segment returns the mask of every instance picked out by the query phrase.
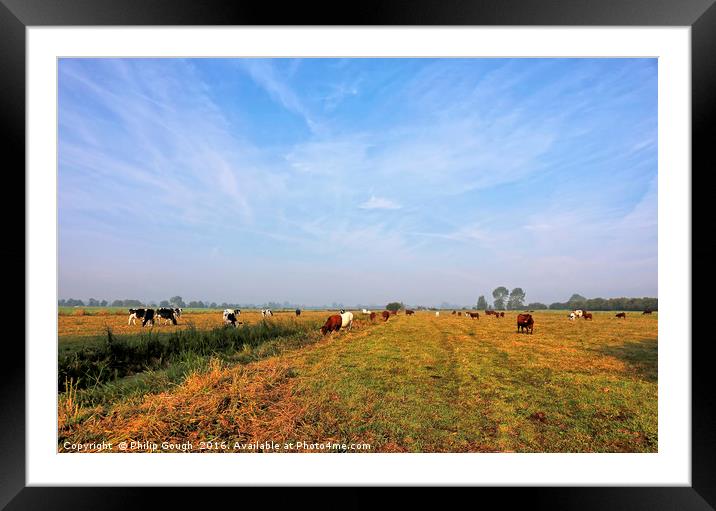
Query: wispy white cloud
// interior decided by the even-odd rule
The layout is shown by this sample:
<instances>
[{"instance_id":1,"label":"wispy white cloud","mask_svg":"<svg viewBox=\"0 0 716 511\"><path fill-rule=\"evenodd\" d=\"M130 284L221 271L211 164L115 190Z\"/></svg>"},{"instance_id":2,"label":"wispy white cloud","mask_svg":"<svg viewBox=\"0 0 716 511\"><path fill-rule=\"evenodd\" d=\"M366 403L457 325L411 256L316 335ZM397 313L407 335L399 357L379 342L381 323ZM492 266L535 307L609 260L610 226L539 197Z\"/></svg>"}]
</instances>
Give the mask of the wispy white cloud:
<instances>
[{"instance_id":1,"label":"wispy white cloud","mask_svg":"<svg viewBox=\"0 0 716 511\"><path fill-rule=\"evenodd\" d=\"M376 209L391 210L400 209L402 206L395 202L389 199L381 197L371 196L368 200L358 205L358 207L362 209Z\"/></svg>"},{"instance_id":2,"label":"wispy white cloud","mask_svg":"<svg viewBox=\"0 0 716 511\"><path fill-rule=\"evenodd\" d=\"M242 66L248 73L255 82L266 90L270 97L279 103L288 110L302 117L311 131L315 133L321 133L325 132L325 127L308 108L301 99L288 84L287 78L279 75L279 72L270 60L260 59L247 59L239 61Z\"/></svg>"}]
</instances>

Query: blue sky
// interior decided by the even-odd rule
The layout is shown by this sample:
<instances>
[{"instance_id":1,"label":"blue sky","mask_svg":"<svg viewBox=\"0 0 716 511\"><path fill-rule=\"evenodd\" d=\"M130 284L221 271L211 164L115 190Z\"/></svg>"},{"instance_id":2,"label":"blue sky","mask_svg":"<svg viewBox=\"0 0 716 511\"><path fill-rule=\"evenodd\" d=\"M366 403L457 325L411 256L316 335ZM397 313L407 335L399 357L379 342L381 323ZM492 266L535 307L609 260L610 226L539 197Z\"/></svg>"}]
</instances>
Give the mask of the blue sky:
<instances>
[{"instance_id":1,"label":"blue sky","mask_svg":"<svg viewBox=\"0 0 716 511\"><path fill-rule=\"evenodd\" d=\"M588 297L657 296L657 59L61 59L59 65L59 297L158 300L179 294L185 299L254 303L285 301L304 304L377 303L398 300L411 304L472 303L498 286L523 287L528 302L564 301L574 292Z\"/></svg>"}]
</instances>

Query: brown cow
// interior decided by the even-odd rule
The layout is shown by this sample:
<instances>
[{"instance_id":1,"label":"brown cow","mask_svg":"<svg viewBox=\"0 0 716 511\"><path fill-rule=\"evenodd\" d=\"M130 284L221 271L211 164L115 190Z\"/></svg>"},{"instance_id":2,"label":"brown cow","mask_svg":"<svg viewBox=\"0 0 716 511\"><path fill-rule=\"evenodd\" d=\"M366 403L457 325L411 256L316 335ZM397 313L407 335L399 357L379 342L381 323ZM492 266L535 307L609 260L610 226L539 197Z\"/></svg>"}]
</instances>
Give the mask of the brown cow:
<instances>
[{"instance_id":1,"label":"brown cow","mask_svg":"<svg viewBox=\"0 0 716 511\"><path fill-rule=\"evenodd\" d=\"M645 309L642 314L644 315L651 314L652 314L652 310L648 309Z\"/></svg>"},{"instance_id":2,"label":"brown cow","mask_svg":"<svg viewBox=\"0 0 716 511\"><path fill-rule=\"evenodd\" d=\"M493 310L485 310L485 314L488 315L494 315L495 313L495 311Z\"/></svg>"},{"instance_id":3,"label":"brown cow","mask_svg":"<svg viewBox=\"0 0 716 511\"><path fill-rule=\"evenodd\" d=\"M389 318L391 314L389 311L386 310L382 312L382 316L385 322L386 321L389 319Z\"/></svg>"},{"instance_id":4,"label":"brown cow","mask_svg":"<svg viewBox=\"0 0 716 511\"><path fill-rule=\"evenodd\" d=\"M499 313L500 317L504 317L505 315L505 313L503 312L501 312Z\"/></svg>"},{"instance_id":5,"label":"brown cow","mask_svg":"<svg viewBox=\"0 0 716 511\"><path fill-rule=\"evenodd\" d=\"M533 332L533 328L534 322L533 318L531 314L518 314L517 319L517 329L518 333L521 332L527 331L527 333L532 334Z\"/></svg>"},{"instance_id":6,"label":"brown cow","mask_svg":"<svg viewBox=\"0 0 716 511\"><path fill-rule=\"evenodd\" d=\"M593 318L592 313L585 312L583 315L583 317L585 320L590 319L588 320L593 320Z\"/></svg>"},{"instance_id":7,"label":"brown cow","mask_svg":"<svg viewBox=\"0 0 716 511\"><path fill-rule=\"evenodd\" d=\"M320 330L323 335L326 335L327 333L340 330L342 322L341 315L331 315L327 320L323 327L322 326Z\"/></svg>"},{"instance_id":8,"label":"brown cow","mask_svg":"<svg viewBox=\"0 0 716 511\"><path fill-rule=\"evenodd\" d=\"M375 312L371 312L369 317L371 321L375 321L376 315L376 313Z\"/></svg>"},{"instance_id":9,"label":"brown cow","mask_svg":"<svg viewBox=\"0 0 716 511\"><path fill-rule=\"evenodd\" d=\"M619 313L617 313L615 317L624 319L626 318L626 314L623 312Z\"/></svg>"},{"instance_id":10,"label":"brown cow","mask_svg":"<svg viewBox=\"0 0 716 511\"><path fill-rule=\"evenodd\" d=\"M397 315L397 312L399 311L390 311L390 315Z\"/></svg>"},{"instance_id":11,"label":"brown cow","mask_svg":"<svg viewBox=\"0 0 716 511\"><path fill-rule=\"evenodd\" d=\"M451 314L454 315L456 315L456 311L454 309Z\"/></svg>"},{"instance_id":12,"label":"brown cow","mask_svg":"<svg viewBox=\"0 0 716 511\"><path fill-rule=\"evenodd\" d=\"M470 318L473 319L477 318L479 321L479 317L480 317L478 312L470 312L468 313Z\"/></svg>"},{"instance_id":13,"label":"brown cow","mask_svg":"<svg viewBox=\"0 0 716 511\"><path fill-rule=\"evenodd\" d=\"M414 311L412 310L406 309L405 313L406 315L410 315L414 314Z\"/></svg>"},{"instance_id":14,"label":"brown cow","mask_svg":"<svg viewBox=\"0 0 716 511\"><path fill-rule=\"evenodd\" d=\"M462 312L457 312L458 317L459 316L462 316Z\"/></svg>"}]
</instances>

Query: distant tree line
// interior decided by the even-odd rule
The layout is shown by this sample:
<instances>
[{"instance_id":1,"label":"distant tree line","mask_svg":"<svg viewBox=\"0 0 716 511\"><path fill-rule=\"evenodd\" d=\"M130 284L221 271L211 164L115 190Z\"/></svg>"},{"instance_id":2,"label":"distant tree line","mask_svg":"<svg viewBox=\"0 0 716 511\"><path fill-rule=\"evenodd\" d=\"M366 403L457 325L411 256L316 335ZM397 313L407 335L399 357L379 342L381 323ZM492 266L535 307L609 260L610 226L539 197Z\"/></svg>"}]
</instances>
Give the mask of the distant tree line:
<instances>
[{"instance_id":1,"label":"distant tree line","mask_svg":"<svg viewBox=\"0 0 716 511\"><path fill-rule=\"evenodd\" d=\"M658 310L658 299L650 297L634 298L623 297L606 299L602 298L594 298L588 299L578 294L573 294L568 301L563 303L557 302L550 304L549 309L566 309L570 310L579 309L584 309L592 311L603 311L622 310L627 311Z\"/></svg>"},{"instance_id":2,"label":"distant tree line","mask_svg":"<svg viewBox=\"0 0 716 511\"><path fill-rule=\"evenodd\" d=\"M636 311L649 309L654 311L658 310L658 299L649 297L635 298L594 298L588 299L578 294L573 294L567 302L555 302L549 305L538 302L532 302L524 305L526 293L522 288L515 288L510 292L506 287L502 286L495 289L492 293L494 304L489 304L483 294L478 298L476 306L471 307L477 310L487 310L491 309L500 310L543 310L547 309L560 310L584 309L591 311L632 310ZM282 303L272 301L262 304L245 304L223 302L221 303L197 300L186 302L178 295L159 302L158 307L205 308L215 309L220 308L255 308L288 309L296 307L304 309L310 308L323 309L330 308L337 309L344 308L343 304L334 302L331 306L307 307L303 305L290 304L286 301ZM118 299L111 302L89 298L86 302L80 299L69 298L59 300L58 305L62 307L75 307L79 306L98 307L139 307L146 306L157 307L157 302L146 303L136 299ZM396 301L386 305L387 310L396 311L406 309L405 303ZM464 308L443 302L439 308L443 309L455 309ZM433 310L433 307L416 305L415 310ZM360 303L356 308L361 308Z\"/></svg>"},{"instance_id":3,"label":"distant tree line","mask_svg":"<svg viewBox=\"0 0 716 511\"><path fill-rule=\"evenodd\" d=\"M154 301L146 302L135 299L117 299L110 302L107 300L98 300L92 297L86 302L80 299L71 298L58 300L58 305L62 307L75 307L79 306L98 307L141 307L145 306L156 307L203 308L209 308L213 309L220 308L252 308L289 309L297 307L302 308L307 308L302 305L290 304L287 300L282 303L270 301L263 304L244 304L224 302L219 303L199 300L193 300L186 303L182 297L177 295L165 300L161 300L158 304Z\"/></svg>"},{"instance_id":4,"label":"distant tree line","mask_svg":"<svg viewBox=\"0 0 716 511\"><path fill-rule=\"evenodd\" d=\"M658 299L649 297L635 298L587 298L578 294L574 294L565 302L556 302L548 305L538 302L532 302L524 305L526 294L522 288L514 288L511 292L505 286L499 286L492 293L494 304L490 306L484 295L480 296L474 309L481 310L518 310L522 309L533 310L543 310L547 309L568 310L583 309L593 311L628 310L658 310Z\"/></svg>"}]
</instances>

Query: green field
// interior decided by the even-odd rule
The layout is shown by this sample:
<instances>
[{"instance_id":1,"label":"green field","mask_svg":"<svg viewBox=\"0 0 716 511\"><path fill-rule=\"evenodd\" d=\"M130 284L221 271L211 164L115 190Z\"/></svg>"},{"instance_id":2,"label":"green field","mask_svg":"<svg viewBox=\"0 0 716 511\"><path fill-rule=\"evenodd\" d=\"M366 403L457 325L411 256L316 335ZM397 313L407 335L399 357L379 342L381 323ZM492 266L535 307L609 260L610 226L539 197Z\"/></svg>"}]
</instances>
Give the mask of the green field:
<instances>
[{"instance_id":1,"label":"green field","mask_svg":"<svg viewBox=\"0 0 716 511\"><path fill-rule=\"evenodd\" d=\"M195 452L202 441L229 442L223 451L233 452L230 443L274 440L283 442L316 441L370 444L369 452L657 452L657 358L658 316L628 312L625 320L614 319L614 312L594 312L594 321L568 321L565 311L536 311L534 335L516 333L515 313L507 312L505 318L482 317L478 320L431 312L419 312L409 318L401 314L385 323L362 321L354 330L323 337L315 330L328 313L314 312L298 319L278 318L269 322L281 326L254 337L254 342L240 342L239 332L220 329L186 331L184 341L167 333L156 342L169 346L186 341L186 345L144 372L138 365L126 375L89 385L72 385L60 395L58 450L65 440L76 442L110 441L191 442ZM120 341L137 348L135 355L142 356L151 339L128 338ZM103 346L101 336L92 345Z\"/></svg>"}]
</instances>

